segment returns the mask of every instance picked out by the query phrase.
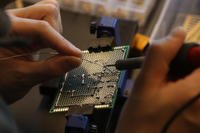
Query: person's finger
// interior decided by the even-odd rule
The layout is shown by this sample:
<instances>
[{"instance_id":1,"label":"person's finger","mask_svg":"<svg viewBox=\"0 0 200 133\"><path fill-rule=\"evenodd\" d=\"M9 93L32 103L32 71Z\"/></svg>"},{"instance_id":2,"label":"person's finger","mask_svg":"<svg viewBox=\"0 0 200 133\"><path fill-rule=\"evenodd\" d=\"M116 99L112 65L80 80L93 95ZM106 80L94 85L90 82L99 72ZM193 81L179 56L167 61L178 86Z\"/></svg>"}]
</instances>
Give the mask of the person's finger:
<instances>
[{"instance_id":1,"label":"person's finger","mask_svg":"<svg viewBox=\"0 0 200 133\"><path fill-rule=\"evenodd\" d=\"M38 2L37 4L23 8L22 8L7 10L8 13L13 14L18 17L24 18L28 18L32 19L41 20L47 21L53 28L60 32L62 32L62 26L60 12L59 5L56 1L52 0L54 1L45 0L45 1Z\"/></svg>"},{"instance_id":2,"label":"person's finger","mask_svg":"<svg viewBox=\"0 0 200 133\"><path fill-rule=\"evenodd\" d=\"M186 34L185 30L181 28L176 28L167 38L157 41L153 42L153 43L150 47L148 52L146 56L146 60L143 67L138 79L138 82L143 82L141 83L137 83L144 86L146 85L146 87L151 86L151 90L153 88L157 88L154 86L158 86L160 85L166 80L166 76L169 70L169 67L170 63L176 55L178 51L182 45L184 41Z\"/></svg>"},{"instance_id":3,"label":"person's finger","mask_svg":"<svg viewBox=\"0 0 200 133\"><path fill-rule=\"evenodd\" d=\"M34 5L42 5L53 6L49 8L51 8L51 10L48 10L49 7L46 7L47 14L46 17L47 15L46 19L50 21L52 24L52 25L56 25L53 27L57 27L58 31L62 33L63 29L62 24L60 12L60 6L58 1L56 0L43 0L39 2Z\"/></svg>"},{"instance_id":4,"label":"person's finger","mask_svg":"<svg viewBox=\"0 0 200 133\"><path fill-rule=\"evenodd\" d=\"M64 56L58 55L56 56L51 58L47 60L43 61L36 62L32 63L31 68L32 69L29 75L32 75L30 76L35 77L33 81L33 83L37 83L45 81L55 77L60 76L73 69L79 66L80 66L81 62L82 62L80 58L75 57L71 56Z\"/></svg>"},{"instance_id":5,"label":"person's finger","mask_svg":"<svg viewBox=\"0 0 200 133\"><path fill-rule=\"evenodd\" d=\"M54 5L59 7L59 2L56 0L42 0L37 3L35 4L54 4Z\"/></svg>"},{"instance_id":6,"label":"person's finger","mask_svg":"<svg viewBox=\"0 0 200 133\"><path fill-rule=\"evenodd\" d=\"M35 36L39 38L37 39L41 39L49 43L47 47L50 47L56 50L61 53L66 54L70 56L74 56L81 57L81 51L72 44L61 35L55 30L46 22L45 21L28 19L15 17L16 16L13 16L11 17L12 21L12 31L15 35L16 34L24 36L31 36L29 37Z\"/></svg>"},{"instance_id":7,"label":"person's finger","mask_svg":"<svg viewBox=\"0 0 200 133\"><path fill-rule=\"evenodd\" d=\"M200 69L198 69L184 79L182 79L178 81L177 80L175 85L174 82L168 84L167 89L163 89L161 95L164 95L160 97L162 97L167 95L166 101L169 105L173 105L173 106L178 108L179 107L187 102L198 94L200 94L200 82L199 84L200 78ZM163 100L165 100L164 97Z\"/></svg>"}]
</instances>

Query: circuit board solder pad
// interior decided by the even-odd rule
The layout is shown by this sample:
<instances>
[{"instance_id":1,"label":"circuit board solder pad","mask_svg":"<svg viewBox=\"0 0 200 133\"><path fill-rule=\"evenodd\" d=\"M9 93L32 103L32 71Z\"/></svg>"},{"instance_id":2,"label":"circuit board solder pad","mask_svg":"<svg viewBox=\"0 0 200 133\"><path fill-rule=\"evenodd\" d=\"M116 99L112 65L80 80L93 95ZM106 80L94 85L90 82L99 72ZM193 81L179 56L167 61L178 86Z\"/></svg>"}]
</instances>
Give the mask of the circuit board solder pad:
<instances>
[{"instance_id":1,"label":"circuit board solder pad","mask_svg":"<svg viewBox=\"0 0 200 133\"><path fill-rule=\"evenodd\" d=\"M100 109L111 108L114 106L117 95L118 90L121 80L123 72L121 72L114 67L115 66L110 67L110 65L115 64L116 60L124 59L128 56L129 46L121 46L119 47L115 47L108 51L90 52L88 50L84 51L82 57L83 61L81 66L67 73L66 74L64 79L55 98L52 106L49 113L62 112L67 112L70 108L74 106L78 106L82 108L89 106L91 106L96 109Z\"/></svg>"}]
</instances>

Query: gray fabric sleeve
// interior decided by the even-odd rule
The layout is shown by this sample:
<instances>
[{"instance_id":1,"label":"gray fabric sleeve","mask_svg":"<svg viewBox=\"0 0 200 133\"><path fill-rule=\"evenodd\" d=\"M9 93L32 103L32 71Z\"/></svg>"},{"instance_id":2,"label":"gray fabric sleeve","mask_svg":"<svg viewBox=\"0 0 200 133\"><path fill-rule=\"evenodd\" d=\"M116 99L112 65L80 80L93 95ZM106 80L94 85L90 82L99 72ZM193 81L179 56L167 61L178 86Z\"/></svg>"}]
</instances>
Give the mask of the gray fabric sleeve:
<instances>
[{"instance_id":1,"label":"gray fabric sleeve","mask_svg":"<svg viewBox=\"0 0 200 133\"><path fill-rule=\"evenodd\" d=\"M17 128L16 124L9 111L7 108L5 103L0 99L0 133L19 133L18 129Z\"/></svg>"}]
</instances>

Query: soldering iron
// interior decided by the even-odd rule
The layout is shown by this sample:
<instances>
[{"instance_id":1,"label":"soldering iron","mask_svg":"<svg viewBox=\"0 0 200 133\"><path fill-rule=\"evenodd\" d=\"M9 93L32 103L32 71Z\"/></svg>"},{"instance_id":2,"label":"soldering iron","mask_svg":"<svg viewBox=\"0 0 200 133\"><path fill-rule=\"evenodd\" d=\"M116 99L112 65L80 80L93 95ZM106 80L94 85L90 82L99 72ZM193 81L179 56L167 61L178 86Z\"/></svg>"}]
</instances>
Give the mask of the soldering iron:
<instances>
[{"instance_id":1,"label":"soldering iron","mask_svg":"<svg viewBox=\"0 0 200 133\"><path fill-rule=\"evenodd\" d=\"M170 65L170 72L173 73L180 75L188 74L189 73L196 68L200 66L200 45L196 43L185 43L187 44L183 44L183 45L180 49L176 56L173 60ZM119 70L129 70L139 68L141 67L145 59L145 57L143 56L140 57L130 58L124 60L120 60L116 61L116 63L112 65L107 65L110 66L114 66Z\"/></svg>"}]
</instances>

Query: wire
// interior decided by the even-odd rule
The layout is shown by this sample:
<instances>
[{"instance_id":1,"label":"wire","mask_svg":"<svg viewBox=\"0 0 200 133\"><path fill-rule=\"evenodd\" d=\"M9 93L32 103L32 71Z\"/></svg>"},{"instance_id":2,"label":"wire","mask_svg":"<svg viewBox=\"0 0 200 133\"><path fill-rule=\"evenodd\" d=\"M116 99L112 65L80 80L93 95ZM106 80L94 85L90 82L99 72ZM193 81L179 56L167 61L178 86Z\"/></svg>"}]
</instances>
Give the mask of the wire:
<instances>
[{"instance_id":1,"label":"wire","mask_svg":"<svg viewBox=\"0 0 200 133\"><path fill-rule=\"evenodd\" d=\"M184 111L188 108L196 101L200 98L200 93L199 93L193 97L191 98L193 99L191 99L187 102L175 112L165 124L162 129L161 132L162 133L167 133L167 132L169 128L172 124L177 118L177 117L181 115L183 111Z\"/></svg>"},{"instance_id":2,"label":"wire","mask_svg":"<svg viewBox=\"0 0 200 133\"><path fill-rule=\"evenodd\" d=\"M11 59L25 56L32 55L36 54L37 53L25 53L21 54L17 54L12 56L3 57L0 57L0 61L5 61ZM38 54L47 54L56 55L59 53L55 52L42 52Z\"/></svg>"},{"instance_id":3,"label":"wire","mask_svg":"<svg viewBox=\"0 0 200 133\"><path fill-rule=\"evenodd\" d=\"M25 56L37 54L35 53L24 53L22 54L18 54L11 56L4 57L0 57L0 61L5 61L11 59ZM103 65L96 62L94 62L90 60L82 58L82 60L89 62L89 63L97 65L102 67L110 71L110 72L114 72L106 66ZM41 53L37 53L40 55L49 55L47 54L53 55L57 55L60 53L54 52L39 52Z\"/></svg>"}]
</instances>

